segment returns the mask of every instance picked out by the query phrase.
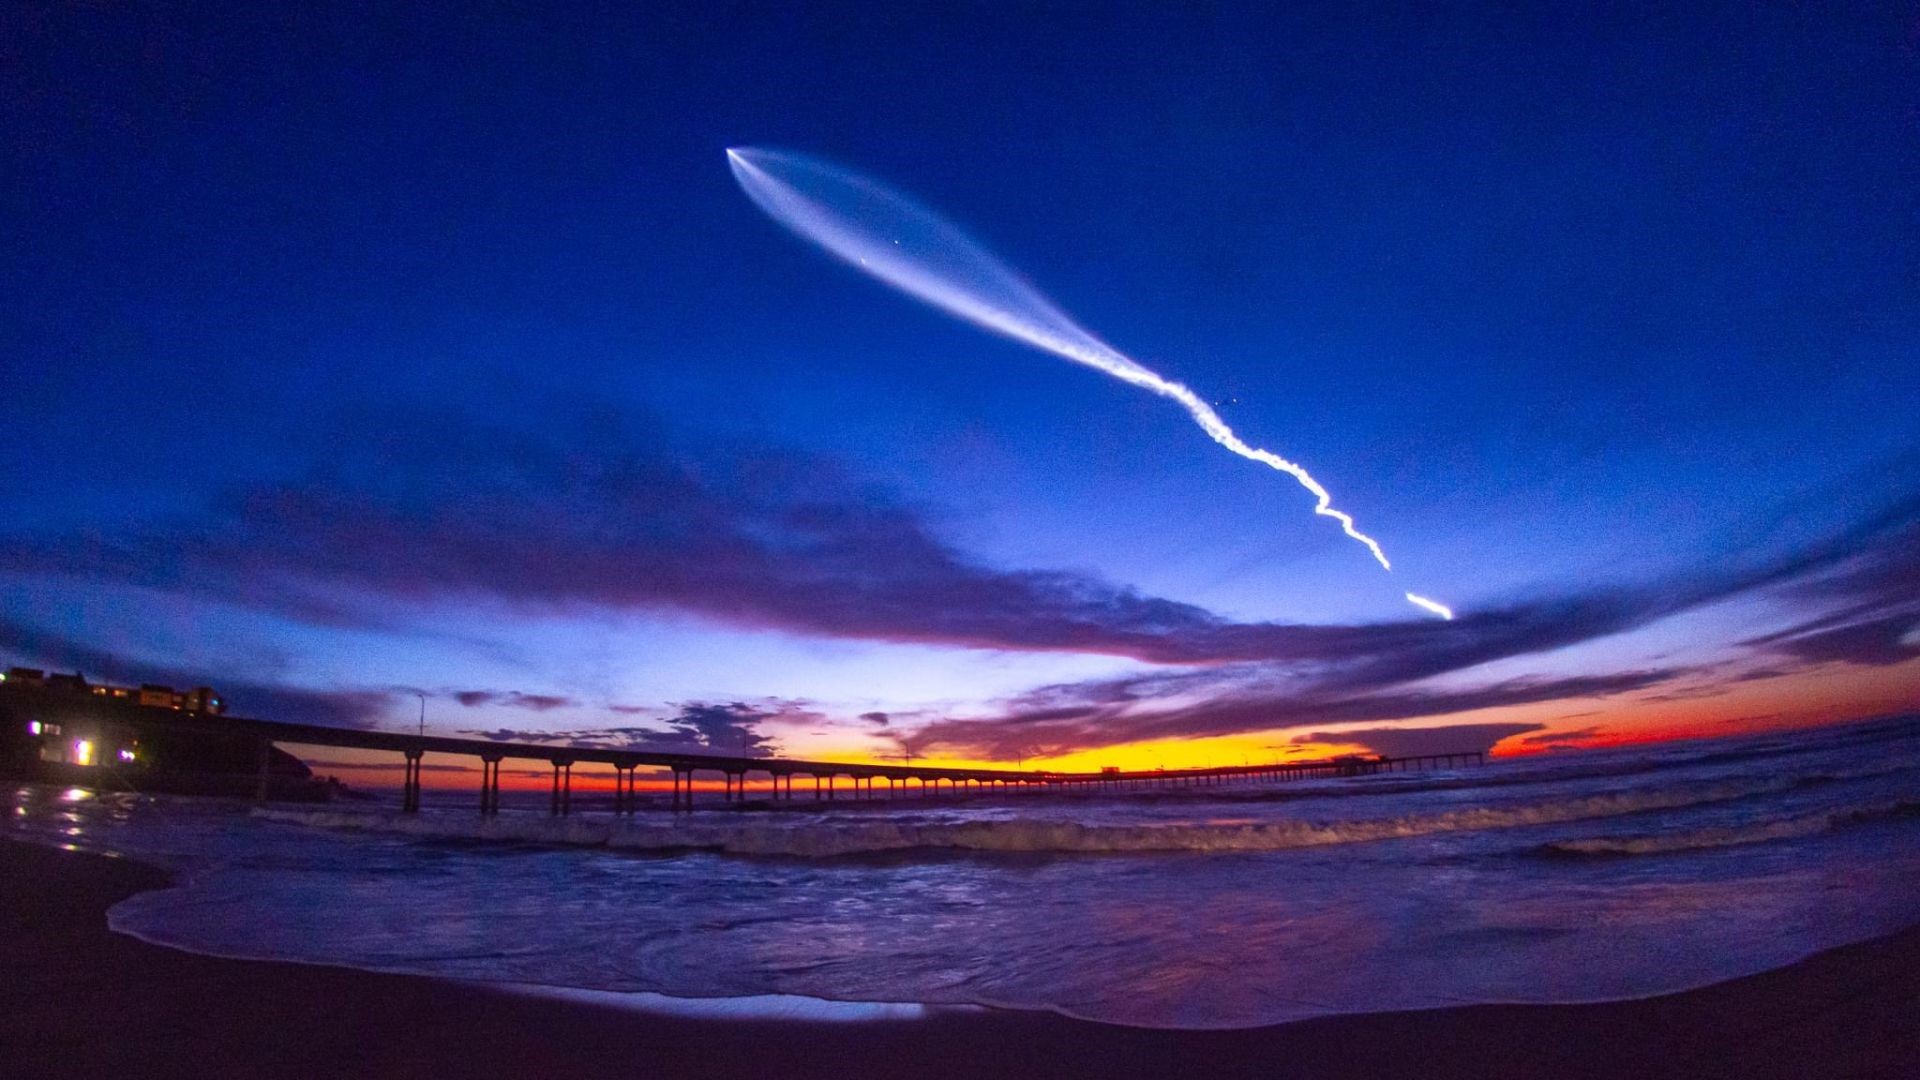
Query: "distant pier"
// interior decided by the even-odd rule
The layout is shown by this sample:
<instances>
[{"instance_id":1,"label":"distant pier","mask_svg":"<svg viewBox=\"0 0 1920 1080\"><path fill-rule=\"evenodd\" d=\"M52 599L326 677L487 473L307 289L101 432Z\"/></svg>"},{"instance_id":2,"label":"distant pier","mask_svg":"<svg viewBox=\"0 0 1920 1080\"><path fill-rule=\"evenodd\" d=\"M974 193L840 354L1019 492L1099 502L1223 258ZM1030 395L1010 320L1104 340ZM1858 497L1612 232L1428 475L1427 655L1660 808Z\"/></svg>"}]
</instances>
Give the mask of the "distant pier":
<instances>
[{"instance_id":1,"label":"distant pier","mask_svg":"<svg viewBox=\"0 0 1920 1080\"><path fill-rule=\"evenodd\" d=\"M770 786L761 793L762 801L789 802L796 800L795 777L805 778L798 795L816 801L953 797L1001 794L1063 794L1187 788L1341 777L1485 764L1485 752L1473 751L1398 757L1346 756L1312 761L1199 768L1082 772L897 765L624 750L439 736L297 724L129 705L97 710L61 709L62 702L50 699L44 703L68 725L91 724L104 744L114 737L136 740L145 732L251 738L257 747L259 799L271 795L273 750L276 743L393 752L403 761L402 811L418 812L423 806L422 761L427 753L470 757L481 764L476 804L482 815L498 814L501 804L500 766L507 760L540 762L552 768L550 812L556 817L574 813L574 765L589 763L613 768L612 810L627 815L639 810L639 769L666 770L670 775L670 806L675 812L693 809L696 773L721 776L720 805L745 804L749 777L765 777Z\"/></svg>"}]
</instances>

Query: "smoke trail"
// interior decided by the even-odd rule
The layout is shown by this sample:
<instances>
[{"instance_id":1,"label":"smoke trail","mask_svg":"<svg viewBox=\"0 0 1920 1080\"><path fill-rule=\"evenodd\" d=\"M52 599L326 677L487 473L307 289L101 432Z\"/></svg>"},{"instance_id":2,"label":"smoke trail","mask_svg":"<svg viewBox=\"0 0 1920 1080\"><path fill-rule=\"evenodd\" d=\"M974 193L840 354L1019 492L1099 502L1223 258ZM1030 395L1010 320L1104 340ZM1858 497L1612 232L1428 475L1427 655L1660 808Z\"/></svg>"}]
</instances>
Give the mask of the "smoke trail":
<instances>
[{"instance_id":1,"label":"smoke trail","mask_svg":"<svg viewBox=\"0 0 1920 1080\"><path fill-rule=\"evenodd\" d=\"M1288 474L1316 498L1315 513L1338 521L1345 534L1365 546L1384 569L1392 566L1378 542L1357 529L1351 516L1333 507L1330 493L1300 465L1243 441L1211 407L1186 385L1164 378L1087 332L991 253L941 217L871 179L801 154L757 148L734 148L726 151L733 175L749 197L772 218L846 262L915 297L984 328L1095 369L1179 403L1214 441L1236 454ZM1443 618L1453 618L1448 608L1408 593L1408 601Z\"/></svg>"}]
</instances>

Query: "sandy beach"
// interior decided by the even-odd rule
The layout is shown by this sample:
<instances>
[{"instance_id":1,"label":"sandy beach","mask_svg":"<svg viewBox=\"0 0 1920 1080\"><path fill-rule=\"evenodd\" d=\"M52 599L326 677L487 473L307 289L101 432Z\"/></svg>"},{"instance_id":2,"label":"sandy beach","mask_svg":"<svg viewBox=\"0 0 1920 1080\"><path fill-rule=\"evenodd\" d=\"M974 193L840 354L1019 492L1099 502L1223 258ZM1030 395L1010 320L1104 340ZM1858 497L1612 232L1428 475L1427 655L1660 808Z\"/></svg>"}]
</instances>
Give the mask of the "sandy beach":
<instances>
[{"instance_id":1,"label":"sandy beach","mask_svg":"<svg viewBox=\"0 0 1920 1080\"><path fill-rule=\"evenodd\" d=\"M685 1019L520 995L483 986L319 966L220 959L160 948L107 930L106 909L134 892L167 886L165 872L127 860L0 842L0 905L5 977L0 1013L0 1059L10 1077L574 1076L841 1077L871 1070L915 1077L1049 1076L1400 1077L1912 1077L1920 1074L1920 928L1813 956L1786 968L1679 994L1637 1001L1574 1006L1489 1006L1331 1018L1232 1032L1153 1031L1014 1012L944 1012L919 1020L836 1024Z\"/></svg>"}]
</instances>

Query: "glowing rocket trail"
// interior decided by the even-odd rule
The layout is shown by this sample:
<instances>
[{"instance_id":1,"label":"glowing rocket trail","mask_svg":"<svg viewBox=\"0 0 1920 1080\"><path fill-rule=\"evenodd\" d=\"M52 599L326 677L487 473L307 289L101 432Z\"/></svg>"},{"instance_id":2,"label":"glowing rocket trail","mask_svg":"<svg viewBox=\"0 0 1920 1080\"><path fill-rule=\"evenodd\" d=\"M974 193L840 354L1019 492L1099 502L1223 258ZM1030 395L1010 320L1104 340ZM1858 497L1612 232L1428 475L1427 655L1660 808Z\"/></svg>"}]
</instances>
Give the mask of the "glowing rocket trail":
<instances>
[{"instance_id":1,"label":"glowing rocket trail","mask_svg":"<svg viewBox=\"0 0 1920 1080\"><path fill-rule=\"evenodd\" d=\"M755 148L728 149L731 171L747 195L770 217L844 261L917 298L979 326L1100 371L1179 403L1212 439L1235 454L1288 474L1316 498L1315 513L1338 521L1346 535L1364 545L1384 569L1392 567L1380 544L1357 529L1351 516L1333 507L1330 493L1300 465L1243 441L1213 409L1186 385L1165 378L1096 338L955 225L873 180L813 158L789 152ZM1424 610L1451 620L1449 608L1408 592L1407 599Z\"/></svg>"},{"instance_id":2,"label":"glowing rocket trail","mask_svg":"<svg viewBox=\"0 0 1920 1080\"><path fill-rule=\"evenodd\" d=\"M1446 620L1452 620L1454 616L1451 608L1438 602L1411 592L1407 592L1404 597L1414 605L1437 615Z\"/></svg>"}]
</instances>

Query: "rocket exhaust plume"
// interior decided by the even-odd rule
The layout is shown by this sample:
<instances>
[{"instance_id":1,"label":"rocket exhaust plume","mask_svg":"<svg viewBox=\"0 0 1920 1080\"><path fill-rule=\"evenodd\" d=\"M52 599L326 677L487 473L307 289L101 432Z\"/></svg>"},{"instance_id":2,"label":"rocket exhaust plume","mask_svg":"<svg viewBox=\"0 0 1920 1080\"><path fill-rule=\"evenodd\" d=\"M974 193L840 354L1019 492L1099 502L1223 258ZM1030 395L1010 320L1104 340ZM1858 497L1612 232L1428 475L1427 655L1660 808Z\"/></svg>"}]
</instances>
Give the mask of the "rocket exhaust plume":
<instances>
[{"instance_id":1,"label":"rocket exhaust plume","mask_svg":"<svg viewBox=\"0 0 1920 1080\"><path fill-rule=\"evenodd\" d=\"M1392 566L1378 542L1357 529L1351 516L1333 507L1330 493L1300 465L1242 440L1208 403L1187 386L1159 375L1091 334L987 250L939 215L869 178L805 155L762 148L731 148L726 153L734 177L753 202L780 224L853 266L910 295L983 328L1100 371L1180 404L1210 438L1233 453L1290 475L1316 499L1315 513L1338 521L1345 534L1366 547L1384 569ZM1452 619L1449 608L1408 592L1407 601L1442 618Z\"/></svg>"}]
</instances>

